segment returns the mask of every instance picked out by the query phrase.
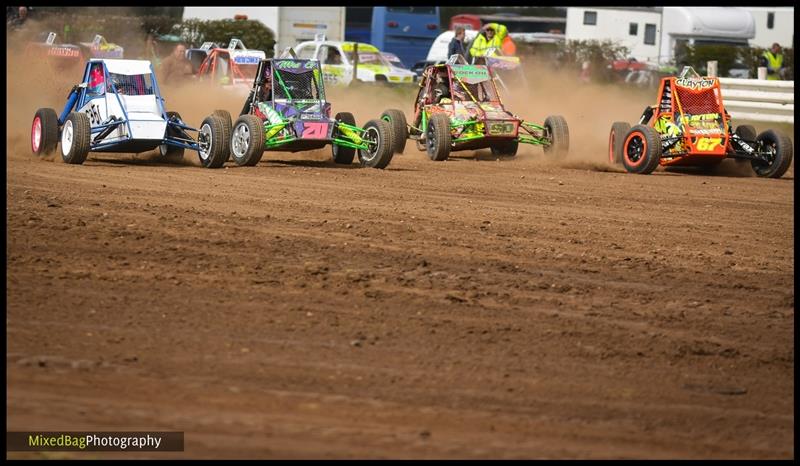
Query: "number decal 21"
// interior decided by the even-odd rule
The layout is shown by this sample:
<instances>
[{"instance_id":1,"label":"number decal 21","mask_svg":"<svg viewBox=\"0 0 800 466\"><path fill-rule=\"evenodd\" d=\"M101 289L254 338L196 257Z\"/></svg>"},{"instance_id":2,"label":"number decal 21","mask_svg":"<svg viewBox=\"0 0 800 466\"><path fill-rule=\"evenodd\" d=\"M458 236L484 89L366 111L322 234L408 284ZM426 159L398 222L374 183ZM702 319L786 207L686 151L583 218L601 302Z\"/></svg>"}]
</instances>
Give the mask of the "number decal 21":
<instances>
[{"instance_id":1,"label":"number decal 21","mask_svg":"<svg viewBox=\"0 0 800 466\"><path fill-rule=\"evenodd\" d=\"M304 129L302 135L303 138L318 139L323 139L327 137L328 123L322 122L304 122Z\"/></svg>"}]
</instances>

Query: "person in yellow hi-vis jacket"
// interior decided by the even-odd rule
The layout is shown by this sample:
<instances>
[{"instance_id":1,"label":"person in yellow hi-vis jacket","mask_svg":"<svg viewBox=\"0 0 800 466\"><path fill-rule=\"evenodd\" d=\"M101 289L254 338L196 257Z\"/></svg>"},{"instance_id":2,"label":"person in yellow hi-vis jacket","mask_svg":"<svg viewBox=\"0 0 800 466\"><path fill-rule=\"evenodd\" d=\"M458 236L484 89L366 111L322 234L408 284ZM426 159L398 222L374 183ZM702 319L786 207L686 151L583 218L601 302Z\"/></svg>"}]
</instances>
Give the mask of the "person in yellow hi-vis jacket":
<instances>
[{"instance_id":1,"label":"person in yellow hi-vis jacket","mask_svg":"<svg viewBox=\"0 0 800 466\"><path fill-rule=\"evenodd\" d=\"M781 50L781 46L777 43L773 43L771 50L765 50L761 58L761 66L767 67L767 80L780 80L784 78L782 77L784 57Z\"/></svg>"},{"instance_id":2,"label":"person in yellow hi-vis jacket","mask_svg":"<svg viewBox=\"0 0 800 466\"><path fill-rule=\"evenodd\" d=\"M482 27L482 32L478 34L474 40L470 49L470 53L472 57L485 56L490 48L502 49L503 40L507 34L507 28L503 25L496 23L489 23Z\"/></svg>"}]
</instances>

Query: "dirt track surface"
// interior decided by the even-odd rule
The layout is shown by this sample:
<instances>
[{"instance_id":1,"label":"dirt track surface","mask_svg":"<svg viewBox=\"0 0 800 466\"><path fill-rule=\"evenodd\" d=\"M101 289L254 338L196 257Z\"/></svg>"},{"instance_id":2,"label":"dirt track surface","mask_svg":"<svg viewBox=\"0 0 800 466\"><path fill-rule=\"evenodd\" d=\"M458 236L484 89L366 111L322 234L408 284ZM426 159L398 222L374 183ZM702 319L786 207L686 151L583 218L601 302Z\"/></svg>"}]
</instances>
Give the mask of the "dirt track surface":
<instances>
[{"instance_id":1,"label":"dirt track surface","mask_svg":"<svg viewBox=\"0 0 800 466\"><path fill-rule=\"evenodd\" d=\"M553 112L566 116L573 146L566 160L546 160L539 148L527 148L513 161L495 161L486 151L461 153L447 162L433 163L411 145L384 171L334 166L327 151L304 154L268 153L258 167L205 170L189 152L183 165L160 164L151 156L92 154L84 166L66 166L57 155L40 159L30 154L28 125L37 107L60 107L74 77L29 73L36 82L8 80L7 89L7 430L185 430L185 453L9 454L13 457L370 458L792 458L794 429L794 169L781 180L758 179L729 165L716 176L658 171L652 176L629 175L604 163L607 131L613 120L634 121L653 96L615 88L573 85L563 77L534 73L533 95L508 102L511 109L537 123ZM244 98L190 85L163 89L169 107L195 126L216 107L237 113ZM329 91L335 112L352 111L360 124L393 106L409 113L413 95L373 92L350 95Z\"/></svg>"},{"instance_id":2,"label":"dirt track surface","mask_svg":"<svg viewBox=\"0 0 800 466\"><path fill-rule=\"evenodd\" d=\"M647 177L554 164L535 151L511 161L495 161L485 154L435 164L410 147L384 171L339 167L298 154L269 154L258 167L211 170L98 154L81 167L39 160L24 151L7 154L7 242L8 430L185 430L186 453L148 456L306 458L379 457L420 458L793 458L794 348L793 181L658 172ZM125 458L148 454L106 454Z\"/></svg>"}]
</instances>

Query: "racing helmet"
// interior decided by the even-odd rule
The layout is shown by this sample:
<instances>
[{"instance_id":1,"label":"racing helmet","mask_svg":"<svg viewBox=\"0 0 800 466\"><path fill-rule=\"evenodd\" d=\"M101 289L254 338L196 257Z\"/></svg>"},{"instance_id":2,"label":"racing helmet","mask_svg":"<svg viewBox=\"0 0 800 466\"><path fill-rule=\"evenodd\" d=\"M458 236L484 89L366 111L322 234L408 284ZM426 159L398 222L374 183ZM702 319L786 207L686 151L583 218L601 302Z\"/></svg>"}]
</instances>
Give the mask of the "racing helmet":
<instances>
[{"instance_id":1,"label":"racing helmet","mask_svg":"<svg viewBox=\"0 0 800 466\"><path fill-rule=\"evenodd\" d=\"M125 88L121 79L120 75L109 73L110 80L109 87L109 91L111 88L111 84L115 88L118 93L125 94Z\"/></svg>"}]
</instances>

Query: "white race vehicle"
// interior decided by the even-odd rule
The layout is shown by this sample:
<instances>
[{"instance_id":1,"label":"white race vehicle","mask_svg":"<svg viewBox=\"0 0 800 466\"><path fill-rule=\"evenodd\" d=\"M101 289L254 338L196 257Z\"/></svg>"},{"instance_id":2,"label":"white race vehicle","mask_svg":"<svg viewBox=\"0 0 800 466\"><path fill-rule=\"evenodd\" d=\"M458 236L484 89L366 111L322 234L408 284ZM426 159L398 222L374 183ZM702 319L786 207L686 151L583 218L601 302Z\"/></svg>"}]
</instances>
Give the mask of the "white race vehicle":
<instances>
[{"instance_id":1,"label":"white race vehicle","mask_svg":"<svg viewBox=\"0 0 800 466\"><path fill-rule=\"evenodd\" d=\"M328 41L323 34L318 34L313 41L302 42L294 49L298 59L316 59L320 62L325 82L331 84L348 84L353 80L354 51L356 42ZM360 82L414 83L415 76L413 72L395 67L387 60L375 46L364 43L358 43L358 52L357 77Z\"/></svg>"},{"instance_id":2,"label":"white race vehicle","mask_svg":"<svg viewBox=\"0 0 800 466\"><path fill-rule=\"evenodd\" d=\"M138 153L158 149L163 157L182 158L185 149L195 150L202 154L207 151L213 134L208 130L199 132L197 140L188 135L186 131L198 131L184 124L178 112L166 112L150 61L144 60L92 59L87 62L81 83L73 87L60 116L51 108L40 108L34 116L31 132L31 146L34 154L47 154L55 151L60 141L62 159L68 164L82 164L90 152ZM214 116L230 131L230 115L223 111L216 111Z\"/></svg>"}]
</instances>

